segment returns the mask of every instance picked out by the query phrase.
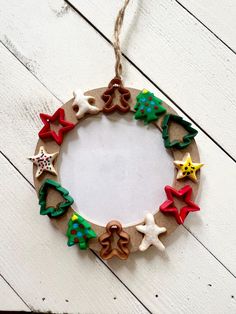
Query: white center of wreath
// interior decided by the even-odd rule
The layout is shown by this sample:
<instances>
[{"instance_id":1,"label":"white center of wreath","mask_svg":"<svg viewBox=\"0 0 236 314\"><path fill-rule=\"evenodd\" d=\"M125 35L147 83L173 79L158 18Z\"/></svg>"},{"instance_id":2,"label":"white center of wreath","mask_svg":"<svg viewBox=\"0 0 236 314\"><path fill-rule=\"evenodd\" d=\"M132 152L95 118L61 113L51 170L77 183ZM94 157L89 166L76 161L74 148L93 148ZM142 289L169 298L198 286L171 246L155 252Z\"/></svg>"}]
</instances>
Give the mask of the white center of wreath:
<instances>
[{"instance_id":1,"label":"white center of wreath","mask_svg":"<svg viewBox=\"0 0 236 314\"><path fill-rule=\"evenodd\" d=\"M147 212L155 213L165 197L163 186L171 184L174 176L173 158L164 148L161 133L154 125L143 126L142 122L133 120L133 114L120 115L116 113L109 116L101 115L81 121L64 139L60 156L59 165L60 181L63 187L69 190L74 199L73 209L77 211L87 220L105 226L108 221L115 219L121 221L122 226L140 222Z\"/></svg>"}]
</instances>

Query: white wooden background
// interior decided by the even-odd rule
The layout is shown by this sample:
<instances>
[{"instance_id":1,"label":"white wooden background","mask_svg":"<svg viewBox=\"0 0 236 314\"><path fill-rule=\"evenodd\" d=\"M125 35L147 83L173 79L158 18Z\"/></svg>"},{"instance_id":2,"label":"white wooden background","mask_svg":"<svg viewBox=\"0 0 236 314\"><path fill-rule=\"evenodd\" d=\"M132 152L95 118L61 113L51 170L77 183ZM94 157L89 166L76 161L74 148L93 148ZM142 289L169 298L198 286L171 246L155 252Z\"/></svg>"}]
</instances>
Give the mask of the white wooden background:
<instances>
[{"instance_id":1,"label":"white wooden background","mask_svg":"<svg viewBox=\"0 0 236 314\"><path fill-rule=\"evenodd\" d=\"M185 227L181 226L167 241L168 257L159 254L152 248L145 254L133 254L125 264L115 260L105 265L91 250L82 255L75 249L66 249L64 236L51 226L49 221L39 216L36 196L32 184L32 165L25 159L34 149L41 123L38 117L38 112L52 112L63 102L71 98L71 91L79 85L85 90L104 85L113 74L113 51L110 43L114 20L122 1L110 0L71 1L55 0L30 1L0 0L0 110L1 114L0 167L1 172L0 189L1 218L0 223L0 310L43 311L81 313L236 313L236 238L235 234L236 220L235 192L236 188L236 136L236 36L236 1L190 0L132 0L128 8L122 38L124 58L125 81L127 85L140 88L144 86L152 90L161 98L168 101L180 114L190 119L200 131L197 139L202 159L206 163L198 202L202 210L200 215L188 218Z\"/></svg>"}]
</instances>

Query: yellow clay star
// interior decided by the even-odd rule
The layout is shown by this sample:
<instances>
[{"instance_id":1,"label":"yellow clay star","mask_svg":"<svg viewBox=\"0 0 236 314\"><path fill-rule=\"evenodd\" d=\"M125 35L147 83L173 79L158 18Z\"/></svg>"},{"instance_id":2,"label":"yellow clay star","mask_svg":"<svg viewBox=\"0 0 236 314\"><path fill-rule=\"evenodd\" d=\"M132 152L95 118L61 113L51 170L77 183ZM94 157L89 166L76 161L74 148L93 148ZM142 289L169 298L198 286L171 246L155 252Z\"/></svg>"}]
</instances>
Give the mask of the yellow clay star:
<instances>
[{"instance_id":1,"label":"yellow clay star","mask_svg":"<svg viewBox=\"0 0 236 314\"><path fill-rule=\"evenodd\" d=\"M197 182L197 178L196 173L203 165L202 163L194 163L193 164L192 159L189 153L186 153L182 161L174 161L174 163L177 169L179 169L177 175L177 180L187 177L191 179L192 181Z\"/></svg>"}]
</instances>

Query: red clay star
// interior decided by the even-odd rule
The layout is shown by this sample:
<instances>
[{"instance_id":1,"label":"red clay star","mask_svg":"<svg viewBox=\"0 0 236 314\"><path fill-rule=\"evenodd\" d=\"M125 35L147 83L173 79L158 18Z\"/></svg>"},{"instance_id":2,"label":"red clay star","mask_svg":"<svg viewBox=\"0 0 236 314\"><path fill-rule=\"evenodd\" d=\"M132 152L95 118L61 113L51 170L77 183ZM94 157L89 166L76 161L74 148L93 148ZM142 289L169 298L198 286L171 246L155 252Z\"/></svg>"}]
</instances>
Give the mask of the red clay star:
<instances>
[{"instance_id":1,"label":"red clay star","mask_svg":"<svg viewBox=\"0 0 236 314\"><path fill-rule=\"evenodd\" d=\"M200 210L200 209L191 199L192 192L192 188L188 185L187 185L182 188L183 189L177 190L170 186L165 186L165 191L167 196L167 200L160 206L160 210L165 213L170 213L174 215L178 224L183 224L185 219L189 212L192 212ZM187 205L178 210L174 203L174 197L179 198L181 198Z\"/></svg>"},{"instance_id":2,"label":"red clay star","mask_svg":"<svg viewBox=\"0 0 236 314\"><path fill-rule=\"evenodd\" d=\"M61 145L63 138L64 133L65 133L72 129L72 128L76 125L72 123L64 120L65 114L64 110L63 108L59 108L52 116L46 114L40 113L40 117L43 123L44 123L44 127L42 128L38 134L41 139L52 138L55 140L58 145ZM56 120L57 122L61 127L58 131L58 133L51 129L50 124L55 122Z\"/></svg>"}]
</instances>

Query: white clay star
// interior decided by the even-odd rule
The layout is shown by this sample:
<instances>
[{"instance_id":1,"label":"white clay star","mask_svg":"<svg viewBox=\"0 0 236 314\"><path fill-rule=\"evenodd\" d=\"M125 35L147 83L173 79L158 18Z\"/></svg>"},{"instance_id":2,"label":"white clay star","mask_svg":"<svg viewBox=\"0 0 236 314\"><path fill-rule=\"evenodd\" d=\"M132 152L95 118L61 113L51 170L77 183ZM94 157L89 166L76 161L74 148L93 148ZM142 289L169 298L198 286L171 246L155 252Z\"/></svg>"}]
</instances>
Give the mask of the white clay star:
<instances>
[{"instance_id":1,"label":"white clay star","mask_svg":"<svg viewBox=\"0 0 236 314\"><path fill-rule=\"evenodd\" d=\"M144 236L139 248L140 251L145 251L151 245L153 245L159 249L159 250L164 251L165 249L164 245L162 243L159 239L158 236L162 233L166 232L166 228L164 227L159 227L159 226L155 224L154 216L150 213L148 213L145 218L145 224L136 226L136 229L140 232L144 234Z\"/></svg>"},{"instance_id":2,"label":"white clay star","mask_svg":"<svg viewBox=\"0 0 236 314\"><path fill-rule=\"evenodd\" d=\"M99 108L94 105L90 104L95 102L95 98L91 96L85 96L81 90L77 90L73 92L74 98L73 105L72 103L72 108L77 110L78 108L78 112L76 114L77 119L81 119L87 113L93 114L97 114L100 110Z\"/></svg>"},{"instance_id":3,"label":"white clay star","mask_svg":"<svg viewBox=\"0 0 236 314\"><path fill-rule=\"evenodd\" d=\"M49 172L55 175L57 175L57 173L53 165L53 162L58 155L58 152L50 154L48 153L47 152L43 146L41 146L37 155L27 158L30 160L37 166L36 177L37 178L45 171Z\"/></svg>"}]
</instances>

